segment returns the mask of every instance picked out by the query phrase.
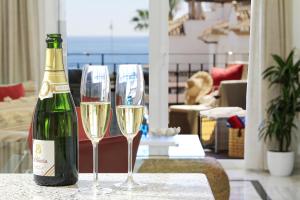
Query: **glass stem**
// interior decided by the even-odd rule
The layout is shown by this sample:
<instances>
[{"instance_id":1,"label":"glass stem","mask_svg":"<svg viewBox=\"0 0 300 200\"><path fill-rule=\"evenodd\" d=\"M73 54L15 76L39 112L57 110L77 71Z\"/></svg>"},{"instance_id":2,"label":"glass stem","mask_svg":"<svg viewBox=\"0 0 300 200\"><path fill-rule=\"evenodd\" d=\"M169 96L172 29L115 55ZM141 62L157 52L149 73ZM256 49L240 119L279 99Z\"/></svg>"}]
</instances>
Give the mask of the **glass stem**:
<instances>
[{"instance_id":1,"label":"glass stem","mask_svg":"<svg viewBox=\"0 0 300 200\"><path fill-rule=\"evenodd\" d=\"M92 142L93 150L93 179L95 183L98 181L98 146L99 142Z\"/></svg>"},{"instance_id":2,"label":"glass stem","mask_svg":"<svg viewBox=\"0 0 300 200\"><path fill-rule=\"evenodd\" d=\"M132 144L133 140L132 139L128 139L128 181L131 182L132 180L132 174L133 170L132 163Z\"/></svg>"}]
</instances>

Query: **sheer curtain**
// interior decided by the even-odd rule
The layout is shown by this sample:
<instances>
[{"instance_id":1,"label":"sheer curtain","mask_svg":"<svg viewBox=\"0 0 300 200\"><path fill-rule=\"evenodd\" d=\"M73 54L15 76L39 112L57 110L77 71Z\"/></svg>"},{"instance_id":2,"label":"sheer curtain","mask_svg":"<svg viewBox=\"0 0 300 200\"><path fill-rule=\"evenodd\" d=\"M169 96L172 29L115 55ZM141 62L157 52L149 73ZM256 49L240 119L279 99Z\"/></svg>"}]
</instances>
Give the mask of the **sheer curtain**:
<instances>
[{"instance_id":1,"label":"sheer curtain","mask_svg":"<svg viewBox=\"0 0 300 200\"><path fill-rule=\"evenodd\" d=\"M271 56L271 54L278 54L285 57L291 49L291 24L290 13L292 12L290 0L251 0L251 22L250 45L249 70L248 73L247 100L247 124L245 140L245 162L246 168L259 170L267 168L266 163L266 145L258 139L258 129L260 124L264 118L267 102L275 96L276 96L276 90L268 90L268 83L263 80L261 75L264 70L273 63Z\"/></svg>"},{"instance_id":2,"label":"sheer curtain","mask_svg":"<svg viewBox=\"0 0 300 200\"><path fill-rule=\"evenodd\" d=\"M14 83L29 80L33 80L37 86L40 86L43 76L45 57L45 42L46 34L51 33L61 33L65 39L66 34L65 9L65 0L1 0L0 3L0 84ZM64 60L66 64L66 48L64 48Z\"/></svg>"},{"instance_id":3,"label":"sheer curtain","mask_svg":"<svg viewBox=\"0 0 300 200\"><path fill-rule=\"evenodd\" d=\"M0 3L0 84L14 83L29 80L34 80L38 79L39 73L37 69L40 67L39 25L38 10L38 0L1 0Z\"/></svg>"}]
</instances>

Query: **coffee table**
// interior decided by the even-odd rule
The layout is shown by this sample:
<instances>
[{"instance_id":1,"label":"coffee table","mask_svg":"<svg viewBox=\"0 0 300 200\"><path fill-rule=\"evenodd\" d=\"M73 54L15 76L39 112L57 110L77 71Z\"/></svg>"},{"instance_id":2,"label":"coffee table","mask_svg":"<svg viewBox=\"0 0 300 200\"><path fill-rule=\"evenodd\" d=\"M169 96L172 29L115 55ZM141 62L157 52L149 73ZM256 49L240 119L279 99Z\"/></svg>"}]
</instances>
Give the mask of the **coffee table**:
<instances>
[{"instance_id":1,"label":"coffee table","mask_svg":"<svg viewBox=\"0 0 300 200\"><path fill-rule=\"evenodd\" d=\"M177 146L170 146L169 148L168 155L163 156L159 156L149 155L148 146L142 140L140 144L136 161L134 168L135 172L144 173L188 173L192 173L199 174L204 173L207 177L215 197L228 199L229 195L229 182L225 172L221 165L214 159L205 157L205 153L197 135L176 135Z\"/></svg>"},{"instance_id":2,"label":"coffee table","mask_svg":"<svg viewBox=\"0 0 300 200\"><path fill-rule=\"evenodd\" d=\"M189 135L186 134L182 135L176 135L172 141L169 140L164 137L159 138L150 138L152 142L157 144L158 146L160 141L162 145L166 144L166 147L169 146L168 153L168 155L150 155L149 152L149 142L150 144L149 139L149 138L142 138L139 147L137 154L137 159L165 158L166 159L200 159L205 157L205 153L197 135ZM167 143L171 143L171 145L169 144Z\"/></svg>"}]
</instances>

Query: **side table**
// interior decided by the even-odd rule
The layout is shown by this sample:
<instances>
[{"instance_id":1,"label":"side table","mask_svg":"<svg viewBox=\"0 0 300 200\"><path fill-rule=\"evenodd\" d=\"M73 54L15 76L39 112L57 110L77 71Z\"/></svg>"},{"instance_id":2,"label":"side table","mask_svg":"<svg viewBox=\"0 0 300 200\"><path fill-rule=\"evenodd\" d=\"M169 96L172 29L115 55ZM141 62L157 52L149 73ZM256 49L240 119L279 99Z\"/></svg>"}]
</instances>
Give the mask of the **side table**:
<instances>
[{"instance_id":1,"label":"side table","mask_svg":"<svg viewBox=\"0 0 300 200\"><path fill-rule=\"evenodd\" d=\"M211 109L211 107L203 105L171 105L169 109L169 126L172 127L181 127L181 134L195 134L195 136L198 132L198 119L197 117L199 112Z\"/></svg>"},{"instance_id":2,"label":"side table","mask_svg":"<svg viewBox=\"0 0 300 200\"><path fill-rule=\"evenodd\" d=\"M214 136L214 149L216 153L220 150L227 150L228 148L228 129L226 124L228 118L234 115L241 116L239 117L244 117L246 113L246 111L239 107L219 107L208 110L198 112L198 135L202 144L203 144L202 137L202 118L206 118L215 121Z\"/></svg>"}]
</instances>

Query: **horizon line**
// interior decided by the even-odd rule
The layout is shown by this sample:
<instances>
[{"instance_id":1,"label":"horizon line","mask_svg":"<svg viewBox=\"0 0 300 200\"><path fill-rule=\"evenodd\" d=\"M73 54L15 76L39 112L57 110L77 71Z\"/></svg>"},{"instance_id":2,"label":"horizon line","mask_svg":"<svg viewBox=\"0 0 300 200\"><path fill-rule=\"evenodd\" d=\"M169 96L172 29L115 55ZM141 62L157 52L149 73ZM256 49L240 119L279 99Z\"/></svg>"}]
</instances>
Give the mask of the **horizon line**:
<instances>
[{"instance_id":1,"label":"horizon line","mask_svg":"<svg viewBox=\"0 0 300 200\"><path fill-rule=\"evenodd\" d=\"M110 35L74 35L66 34L67 37L149 37L149 35L112 35L114 36Z\"/></svg>"}]
</instances>

